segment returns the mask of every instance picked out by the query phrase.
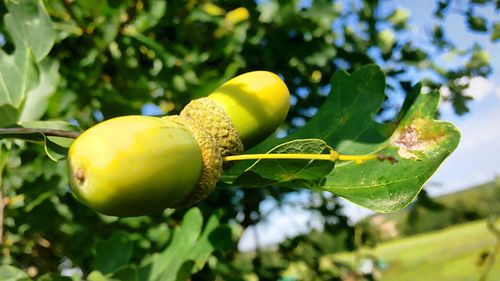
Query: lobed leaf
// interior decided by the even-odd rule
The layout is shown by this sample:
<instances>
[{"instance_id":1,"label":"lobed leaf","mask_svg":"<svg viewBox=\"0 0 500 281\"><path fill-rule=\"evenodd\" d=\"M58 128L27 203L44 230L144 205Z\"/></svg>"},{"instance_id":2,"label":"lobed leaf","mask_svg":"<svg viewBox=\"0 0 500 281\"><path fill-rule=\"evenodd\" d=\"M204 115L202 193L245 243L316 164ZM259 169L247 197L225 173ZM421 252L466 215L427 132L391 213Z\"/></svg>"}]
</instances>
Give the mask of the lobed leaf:
<instances>
[{"instance_id":1,"label":"lobed leaf","mask_svg":"<svg viewBox=\"0 0 500 281\"><path fill-rule=\"evenodd\" d=\"M127 265L132 255L132 244L127 234L123 232L118 232L112 236L108 239L97 243L94 264L94 269L99 270L102 274L106 274L117 271L119 269Z\"/></svg>"},{"instance_id":2,"label":"lobed leaf","mask_svg":"<svg viewBox=\"0 0 500 281\"><path fill-rule=\"evenodd\" d=\"M154 255L150 261L139 268L139 280L151 280L166 281L183 280L182 277L187 276L201 270L213 251L218 248L217 240L230 235L226 233L219 232L220 227L218 214L211 215L203 228L203 217L199 208L191 208L184 216L181 226L175 229L173 235L172 240L165 250L161 253ZM217 233L216 239L212 236Z\"/></svg>"},{"instance_id":3,"label":"lobed leaf","mask_svg":"<svg viewBox=\"0 0 500 281\"><path fill-rule=\"evenodd\" d=\"M49 53L55 41L55 33L52 28L52 23L50 18L46 11L42 1L18 1L8 0L5 1L7 9L9 13L5 15L4 19L5 25L15 44L17 49L31 49L32 52L36 61L39 62Z\"/></svg>"},{"instance_id":4,"label":"lobed leaf","mask_svg":"<svg viewBox=\"0 0 500 281\"><path fill-rule=\"evenodd\" d=\"M47 56L55 41L55 36L50 18L45 9L42 1L18 1L6 0L5 4L8 12L4 17L5 28L13 42L15 49L11 55L0 49L0 113L0 127L9 126L15 124L21 116L23 120L33 120L40 117L44 112L49 94L55 91L54 70L42 67L42 85L38 86L40 81L38 64ZM54 66L53 62L46 62L42 66ZM27 108L21 115L21 107Z\"/></svg>"},{"instance_id":5,"label":"lobed leaf","mask_svg":"<svg viewBox=\"0 0 500 281\"><path fill-rule=\"evenodd\" d=\"M345 198L360 205L379 212L391 212L396 211L408 205L417 195L423 186L439 167L444 160L450 155L457 146L461 135L456 128L450 123L433 120L439 98L439 94L435 92L427 94L420 94L415 102L391 136L384 142L379 144L373 152L382 154L395 156L398 161L395 165L388 162L368 161L361 165L350 162L337 165L337 169L327 176L323 189Z\"/></svg>"},{"instance_id":6,"label":"lobed leaf","mask_svg":"<svg viewBox=\"0 0 500 281\"><path fill-rule=\"evenodd\" d=\"M458 145L460 135L457 129L450 123L434 120L439 98L438 93L421 94L419 84L409 94L397 118L392 123L382 124L375 122L374 118L381 108L385 97L385 77L380 68L374 65L368 65L349 75L344 72L335 73L331 81L331 93L318 112L305 126L283 139L268 139L248 153L257 153L294 139L311 138L321 139L342 154L382 154L396 158L399 163L393 164L388 162L370 161L359 164L352 162L337 163L334 170L326 176L324 184L306 188L326 190L360 205L379 212L397 211L410 203L444 160ZM251 164L243 161L227 171L223 179L225 182L244 184L241 179L236 181L248 168ZM265 172L257 171L263 178L266 173L278 172L274 167ZM279 181L268 183L280 185Z\"/></svg>"}]
</instances>

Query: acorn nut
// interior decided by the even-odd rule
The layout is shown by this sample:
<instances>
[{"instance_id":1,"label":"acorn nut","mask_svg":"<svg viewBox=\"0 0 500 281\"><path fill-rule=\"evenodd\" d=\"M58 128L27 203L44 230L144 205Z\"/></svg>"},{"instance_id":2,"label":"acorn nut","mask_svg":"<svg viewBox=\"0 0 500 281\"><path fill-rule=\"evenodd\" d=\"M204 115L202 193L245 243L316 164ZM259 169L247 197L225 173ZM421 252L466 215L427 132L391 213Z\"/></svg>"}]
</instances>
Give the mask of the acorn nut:
<instances>
[{"instance_id":1,"label":"acorn nut","mask_svg":"<svg viewBox=\"0 0 500 281\"><path fill-rule=\"evenodd\" d=\"M207 97L213 101L225 111L232 121L243 143L246 150L259 143L270 135L284 122L288 112L290 104L290 95L288 89L283 81L276 74L265 71L253 71L238 76L225 83Z\"/></svg>"},{"instance_id":2,"label":"acorn nut","mask_svg":"<svg viewBox=\"0 0 500 281\"><path fill-rule=\"evenodd\" d=\"M200 149L192 133L182 125L167 119L143 116L125 116L108 120L98 124L86 131L76 139L70 148L68 156L70 186L77 197L84 203L93 209L103 214L118 216L134 216L152 213L177 204L187 197L197 183L202 171L202 157Z\"/></svg>"}]
</instances>

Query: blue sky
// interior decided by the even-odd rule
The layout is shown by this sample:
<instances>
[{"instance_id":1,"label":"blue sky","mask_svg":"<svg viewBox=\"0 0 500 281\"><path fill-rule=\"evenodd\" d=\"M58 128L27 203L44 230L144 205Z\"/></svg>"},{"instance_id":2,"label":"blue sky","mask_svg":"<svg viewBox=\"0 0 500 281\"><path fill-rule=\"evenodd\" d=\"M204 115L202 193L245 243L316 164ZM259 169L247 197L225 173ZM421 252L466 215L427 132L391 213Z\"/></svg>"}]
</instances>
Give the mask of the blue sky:
<instances>
[{"instance_id":1,"label":"blue sky","mask_svg":"<svg viewBox=\"0 0 500 281\"><path fill-rule=\"evenodd\" d=\"M449 104L441 105L441 119L454 123L462 133L461 141L457 149L443 164L426 185L426 190L432 195L438 195L451 192L494 179L496 175L500 175L500 41L495 44L490 41L488 35L468 32L463 16L452 14L444 20L448 38L458 46L463 49L478 43L490 54L493 71L492 75L486 79L479 77L471 79L467 94L476 99L469 103L471 112L463 116L458 116L454 114ZM268 222L247 230L240 242L240 249L252 249L255 244L254 239L256 230L262 245L276 243L286 238L308 230L308 224L315 221L314 216L297 208L288 207L271 212ZM383 2L384 9L391 10L396 7L408 9L411 13L410 23L412 27L411 34L415 38L426 38L426 33L431 30L435 21L431 14L435 7L435 1L417 1L411 0L396 1L392 0ZM345 211L353 221L371 213L368 210L345 201ZM478 10L489 19L499 18L499 14L492 9L488 10ZM441 93L446 95L446 89L442 88ZM445 63L447 58L438 58ZM414 77L416 82L422 77Z\"/></svg>"}]
</instances>

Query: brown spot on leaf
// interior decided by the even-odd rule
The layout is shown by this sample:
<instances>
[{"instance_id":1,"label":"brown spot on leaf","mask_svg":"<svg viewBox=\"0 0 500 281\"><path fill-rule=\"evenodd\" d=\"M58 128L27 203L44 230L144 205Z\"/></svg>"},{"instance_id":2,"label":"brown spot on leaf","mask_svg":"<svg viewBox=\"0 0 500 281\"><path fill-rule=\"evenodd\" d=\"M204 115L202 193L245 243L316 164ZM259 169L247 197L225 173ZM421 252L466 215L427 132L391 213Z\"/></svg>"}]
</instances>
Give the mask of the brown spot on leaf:
<instances>
[{"instance_id":1,"label":"brown spot on leaf","mask_svg":"<svg viewBox=\"0 0 500 281\"><path fill-rule=\"evenodd\" d=\"M379 161L388 161L392 164L394 164L398 163L398 160L393 156L380 154L376 156Z\"/></svg>"},{"instance_id":2,"label":"brown spot on leaf","mask_svg":"<svg viewBox=\"0 0 500 281\"><path fill-rule=\"evenodd\" d=\"M420 132L414 124L407 125L403 130L397 132L393 137L391 143L399 148L398 153L402 158L409 159L419 159L419 157L413 152L418 151L422 151L427 148L428 144L425 140L423 140Z\"/></svg>"},{"instance_id":3,"label":"brown spot on leaf","mask_svg":"<svg viewBox=\"0 0 500 281\"><path fill-rule=\"evenodd\" d=\"M410 125L405 128L399 136L393 143L402 148L414 150L415 149L419 146L419 134L417 130L412 126Z\"/></svg>"}]
</instances>

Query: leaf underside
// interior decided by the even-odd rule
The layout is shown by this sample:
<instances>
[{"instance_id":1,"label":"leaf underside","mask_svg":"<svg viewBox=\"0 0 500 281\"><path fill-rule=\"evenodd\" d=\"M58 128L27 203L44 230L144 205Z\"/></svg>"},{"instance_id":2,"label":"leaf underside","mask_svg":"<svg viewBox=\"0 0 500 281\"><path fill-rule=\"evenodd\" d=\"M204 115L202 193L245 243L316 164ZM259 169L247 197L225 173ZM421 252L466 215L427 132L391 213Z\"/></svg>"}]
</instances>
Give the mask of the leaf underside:
<instances>
[{"instance_id":1,"label":"leaf underside","mask_svg":"<svg viewBox=\"0 0 500 281\"><path fill-rule=\"evenodd\" d=\"M306 179L300 176L289 178L296 182L307 181L302 187L331 192L350 201L378 212L393 212L407 206L415 197L426 182L457 146L460 138L460 133L452 124L434 119L439 99L438 93L434 92L422 94L418 84L409 95L400 113L393 122L384 124L375 122L374 118L381 108L385 98L385 77L380 68L374 65L367 65L351 75L344 72L335 73L331 81L331 90L327 99L318 112L305 126L283 139L270 138L247 153L260 153L271 150L276 146L293 140L314 138L322 140L342 154L381 154L394 157L399 162L392 164L388 161L381 162L376 160L369 161L359 164L352 162L340 162L325 176L320 173L315 174L316 178L312 181L311 171ZM222 181L247 186L244 176L251 173L263 176L264 172L254 167L250 161L239 163L227 171L223 177ZM288 185L285 180L269 182L274 185ZM272 175L275 168L271 167L265 174ZM257 178L254 174L249 180Z\"/></svg>"}]
</instances>

